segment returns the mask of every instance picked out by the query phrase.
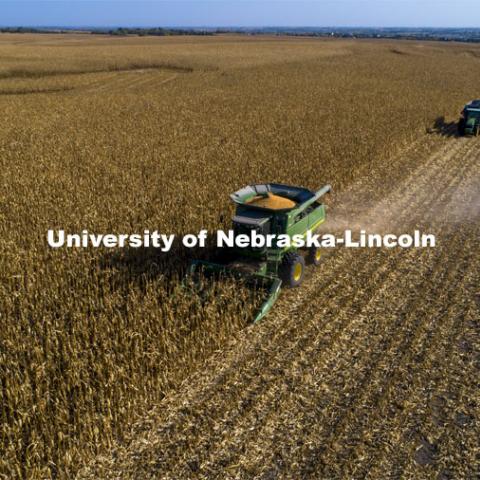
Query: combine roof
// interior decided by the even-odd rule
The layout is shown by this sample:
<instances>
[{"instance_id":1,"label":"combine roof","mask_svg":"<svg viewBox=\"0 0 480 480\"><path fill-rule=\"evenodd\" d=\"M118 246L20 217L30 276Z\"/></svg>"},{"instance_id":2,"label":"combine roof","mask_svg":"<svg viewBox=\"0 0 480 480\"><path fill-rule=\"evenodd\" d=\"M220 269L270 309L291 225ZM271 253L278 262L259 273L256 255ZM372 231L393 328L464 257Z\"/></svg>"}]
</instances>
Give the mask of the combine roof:
<instances>
[{"instance_id":1,"label":"combine roof","mask_svg":"<svg viewBox=\"0 0 480 480\"><path fill-rule=\"evenodd\" d=\"M480 100L474 100L470 102L466 105L467 110L468 109L476 109L480 110Z\"/></svg>"}]
</instances>

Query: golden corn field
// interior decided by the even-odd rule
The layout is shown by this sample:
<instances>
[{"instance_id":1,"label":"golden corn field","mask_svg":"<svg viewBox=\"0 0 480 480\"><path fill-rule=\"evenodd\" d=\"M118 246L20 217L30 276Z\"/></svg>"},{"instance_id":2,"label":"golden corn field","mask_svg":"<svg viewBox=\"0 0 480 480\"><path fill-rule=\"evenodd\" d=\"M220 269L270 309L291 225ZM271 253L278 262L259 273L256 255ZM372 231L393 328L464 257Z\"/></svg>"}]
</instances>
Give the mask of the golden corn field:
<instances>
[{"instance_id":1,"label":"golden corn field","mask_svg":"<svg viewBox=\"0 0 480 480\"><path fill-rule=\"evenodd\" d=\"M456 138L454 123L464 103L479 95L480 46L465 44L238 36L117 38L79 34L56 35L4 34L0 36L0 417L0 479L144 479L476 479L480 474L480 142L475 138ZM408 232L416 228L437 234L436 249L334 250L316 270L310 268L301 289L285 290L269 316L260 324L250 326L259 296L233 281L214 283L202 301L179 286L190 259L209 255L209 250L187 250L177 243L169 254L152 249L50 249L46 231L128 233L152 230L178 235L228 227L232 209L227 195L248 183L274 181L313 188L333 184L326 227Z\"/></svg>"}]
</instances>

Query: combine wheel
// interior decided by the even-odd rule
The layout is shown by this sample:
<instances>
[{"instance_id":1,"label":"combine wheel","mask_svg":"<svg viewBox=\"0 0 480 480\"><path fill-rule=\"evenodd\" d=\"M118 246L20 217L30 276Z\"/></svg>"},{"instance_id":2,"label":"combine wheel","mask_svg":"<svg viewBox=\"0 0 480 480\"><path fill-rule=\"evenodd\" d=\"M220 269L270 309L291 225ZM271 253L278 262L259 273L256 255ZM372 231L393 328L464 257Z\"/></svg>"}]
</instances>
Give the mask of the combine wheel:
<instances>
[{"instance_id":1,"label":"combine wheel","mask_svg":"<svg viewBox=\"0 0 480 480\"><path fill-rule=\"evenodd\" d=\"M303 280L305 268L305 262L302 256L297 253L293 252L289 252L285 254L285 255L281 265L280 274L282 281L286 286L291 288L299 286Z\"/></svg>"},{"instance_id":2,"label":"combine wheel","mask_svg":"<svg viewBox=\"0 0 480 480\"><path fill-rule=\"evenodd\" d=\"M308 254L306 258L309 265L319 265L321 262L321 249L314 246L309 249Z\"/></svg>"},{"instance_id":3,"label":"combine wheel","mask_svg":"<svg viewBox=\"0 0 480 480\"><path fill-rule=\"evenodd\" d=\"M460 119L458 125L458 132L459 136L464 136L465 134L465 121L464 119Z\"/></svg>"}]
</instances>

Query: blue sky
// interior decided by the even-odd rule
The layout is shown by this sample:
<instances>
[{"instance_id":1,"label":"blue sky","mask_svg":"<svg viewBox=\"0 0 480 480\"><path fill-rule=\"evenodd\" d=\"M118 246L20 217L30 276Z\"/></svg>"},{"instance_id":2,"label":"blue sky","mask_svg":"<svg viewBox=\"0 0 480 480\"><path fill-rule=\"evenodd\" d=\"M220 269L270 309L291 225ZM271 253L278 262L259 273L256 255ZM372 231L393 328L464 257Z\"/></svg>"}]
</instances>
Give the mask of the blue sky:
<instances>
[{"instance_id":1,"label":"blue sky","mask_svg":"<svg viewBox=\"0 0 480 480\"><path fill-rule=\"evenodd\" d=\"M206 1L200 0L152 1L112 0L108 1L86 0L53 1L35 0L22 0L8 1L0 0L0 26L7 26L276 26L357 26L388 27L397 26L418 27L422 26L441 27L480 27L480 0L325 0L303 1L273 0L258 1L248 0L220 0Z\"/></svg>"}]
</instances>

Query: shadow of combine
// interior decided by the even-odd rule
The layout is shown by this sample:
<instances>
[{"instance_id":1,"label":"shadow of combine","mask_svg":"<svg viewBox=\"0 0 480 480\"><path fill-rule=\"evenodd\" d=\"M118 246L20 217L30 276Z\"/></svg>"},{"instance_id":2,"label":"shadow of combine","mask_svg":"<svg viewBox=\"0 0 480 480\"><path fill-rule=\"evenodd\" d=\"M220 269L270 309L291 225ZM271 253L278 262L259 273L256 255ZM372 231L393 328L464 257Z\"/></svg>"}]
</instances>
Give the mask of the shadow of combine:
<instances>
[{"instance_id":1,"label":"shadow of combine","mask_svg":"<svg viewBox=\"0 0 480 480\"><path fill-rule=\"evenodd\" d=\"M451 138L452 137L459 137L458 132L458 124L455 122L446 122L444 115L436 119L432 127L427 129L427 134L434 134L442 136Z\"/></svg>"},{"instance_id":2,"label":"shadow of combine","mask_svg":"<svg viewBox=\"0 0 480 480\"><path fill-rule=\"evenodd\" d=\"M206 247L186 248L179 239L169 252L163 252L157 247L138 248L126 247L107 252L101 258L98 264L102 280L109 292L113 292L118 311L127 313L130 300L135 302L139 295L152 299L151 295L171 305L173 314L186 317L185 323L189 323L189 312L205 314L204 308L227 309L231 302L240 302L243 308L252 310L251 315L244 325L250 324L261 309L270 290L263 283L251 284L245 279L230 275L220 271L208 272L201 267L186 275L193 260L202 260L215 263L226 263L231 260L232 248L218 248L213 242L207 242ZM239 291L243 293L237 298L233 298L230 293ZM209 231L209 237L216 237Z\"/></svg>"},{"instance_id":3,"label":"shadow of combine","mask_svg":"<svg viewBox=\"0 0 480 480\"><path fill-rule=\"evenodd\" d=\"M150 247L143 247L137 248L129 247L121 248L106 252L99 262L100 269L105 272L110 272L112 281L117 288L125 287L132 283L143 290L152 281L162 278L165 282L173 285L182 281L192 260L196 259L203 260L216 260L219 256L219 250L215 243L215 235L209 231L206 246L189 248L183 245L182 240L183 234L177 235L170 251L162 252L160 248Z\"/></svg>"}]
</instances>

